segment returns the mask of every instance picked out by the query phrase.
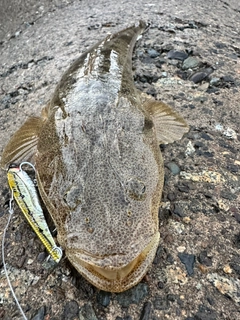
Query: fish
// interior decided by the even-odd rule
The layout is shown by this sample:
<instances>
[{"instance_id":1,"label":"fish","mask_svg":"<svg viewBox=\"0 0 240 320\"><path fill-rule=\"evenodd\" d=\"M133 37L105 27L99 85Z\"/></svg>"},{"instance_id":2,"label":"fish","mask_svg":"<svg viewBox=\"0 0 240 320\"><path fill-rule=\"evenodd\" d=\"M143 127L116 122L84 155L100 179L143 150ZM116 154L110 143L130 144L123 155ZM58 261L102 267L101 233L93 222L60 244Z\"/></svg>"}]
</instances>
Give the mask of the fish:
<instances>
[{"instance_id":1,"label":"fish","mask_svg":"<svg viewBox=\"0 0 240 320\"><path fill-rule=\"evenodd\" d=\"M141 281L151 267L160 239L158 214L164 182L164 167L159 145L173 142L180 139L189 129L185 120L168 105L141 92L135 87L132 72L132 59L133 49L137 40L146 29L146 25L142 20L130 27L106 37L80 56L63 75L47 105L41 110L41 115L29 117L10 139L2 154L1 165L4 170L13 162L31 161L34 165L40 195L55 224L57 231L57 240L71 264L78 272L97 288L110 292L122 292L134 286Z\"/></svg>"}]
</instances>

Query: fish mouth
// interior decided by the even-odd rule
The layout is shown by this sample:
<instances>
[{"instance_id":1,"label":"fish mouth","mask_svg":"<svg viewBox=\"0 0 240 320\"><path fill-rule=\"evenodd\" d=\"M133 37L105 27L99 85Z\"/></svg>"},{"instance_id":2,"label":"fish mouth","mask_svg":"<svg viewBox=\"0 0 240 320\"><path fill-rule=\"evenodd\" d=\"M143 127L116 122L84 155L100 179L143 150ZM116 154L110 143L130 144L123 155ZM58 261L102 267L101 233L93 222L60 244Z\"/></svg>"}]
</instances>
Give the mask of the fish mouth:
<instances>
[{"instance_id":1,"label":"fish mouth","mask_svg":"<svg viewBox=\"0 0 240 320\"><path fill-rule=\"evenodd\" d=\"M66 254L68 258L77 271L81 274L90 282L99 289L110 292L121 292L126 290L132 287L138 283L142 279L146 273L154 258L158 246L160 235L158 231L152 238L151 240L141 253L131 261L123 266L119 267L115 267L110 265L102 267L101 266L89 263L81 259L81 254L75 250L73 252L71 249L71 254L66 249Z\"/></svg>"}]
</instances>

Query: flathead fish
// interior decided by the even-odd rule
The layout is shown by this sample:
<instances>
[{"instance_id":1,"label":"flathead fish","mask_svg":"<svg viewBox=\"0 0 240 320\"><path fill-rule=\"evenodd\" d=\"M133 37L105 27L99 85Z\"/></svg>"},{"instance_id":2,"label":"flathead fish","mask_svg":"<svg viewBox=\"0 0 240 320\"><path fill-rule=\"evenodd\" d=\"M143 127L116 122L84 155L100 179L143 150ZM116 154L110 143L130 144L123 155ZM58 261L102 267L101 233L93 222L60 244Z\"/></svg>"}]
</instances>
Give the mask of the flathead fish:
<instances>
[{"instance_id":1,"label":"flathead fish","mask_svg":"<svg viewBox=\"0 0 240 320\"><path fill-rule=\"evenodd\" d=\"M65 73L59 83L50 102L43 108L41 116L29 118L10 140L2 154L1 166L6 169L10 163L19 163L23 161L32 161L35 167L40 194L56 226L58 233L57 238L67 257L75 268L95 286L105 291L118 292L124 291L137 284L147 272L154 258L159 242L159 229L158 212L162 193L164 176L163 161L159 147L159 143L169 143L179 139L189 130L184 119L163 102L147 97L135 88L132 75L132 52L137 38L145 28L145 23L141 23L107 37L78 58Z\"/></svg>"}]
</instances>

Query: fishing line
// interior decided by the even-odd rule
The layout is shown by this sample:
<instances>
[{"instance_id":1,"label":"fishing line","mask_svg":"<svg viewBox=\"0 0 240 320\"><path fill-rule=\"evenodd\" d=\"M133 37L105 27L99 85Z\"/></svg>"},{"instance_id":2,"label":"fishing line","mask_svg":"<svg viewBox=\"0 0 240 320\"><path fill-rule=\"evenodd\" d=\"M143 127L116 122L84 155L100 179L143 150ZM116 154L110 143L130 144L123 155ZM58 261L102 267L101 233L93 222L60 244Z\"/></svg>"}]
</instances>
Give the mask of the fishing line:
<instances>
[{"instance_id":1,"label":"fishing line","mask_svg":"<svg viewBox=\"0 0 240 320\"><path fill-rule=\"evenodd\" d=\"M13 192L12 190L11 198L9 202L9 217L6 225L3 232L2 245L2 258L4 270L6 277L7 281L13 296L18 307L22 315L24 320L28 320L23 310L22 309L20 304L16 296L13 288L11 284L10 278L9 278L7 269L5 261L5 255L4 251L5 247L5 243L6 233L10 223L12 215L13 215L14 211L12 207L12 203L14 199L13 196Z\"/></svg>"}]
</instances>

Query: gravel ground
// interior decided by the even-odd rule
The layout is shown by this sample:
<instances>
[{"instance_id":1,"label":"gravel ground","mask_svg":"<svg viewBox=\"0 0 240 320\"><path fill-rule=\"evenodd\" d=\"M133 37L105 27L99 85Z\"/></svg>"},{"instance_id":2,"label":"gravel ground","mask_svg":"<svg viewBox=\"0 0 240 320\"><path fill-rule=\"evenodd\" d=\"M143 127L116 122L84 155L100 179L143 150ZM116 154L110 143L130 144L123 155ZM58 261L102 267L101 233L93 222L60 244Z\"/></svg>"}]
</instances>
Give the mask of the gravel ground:
<instances>
[{"instance_id":1,"label":"gravel ground","mask_svg":"<svg viewBox=\"0 0 240 320\"><path fill-rule=\"evenodd\" d=\"M129 291L119 294L111 294L98 290L77 274L65 259L55 268L45 262L46 254L43 247L26 222L17 208L7 233L5 249L8 271L18 298L28 318L36 320L79 319L110 319L123 320L138 319L201 320L240 319L240 199L239 195L240 181L239 129L240 73L240 8L238 0L186 1L169 0L136 2L107 0L73 1L19 1L4 1L0 13L0 52L1 56L0 77L0 153L13 132L21 125L28 116L38 114L50 97L63 72L85 50L108 33L122 29L141 19L151 23L150 28L137 45L133 58L134 76L137 87L158 99L166 102L185 117L191 128L189 133L179 142L161 147L165 161L166 176L160 215L161 242L152 267L141 283ZM0 286L0 319L22 319L8 287L1 261ZM6 176L3 170L0 177L1 194L0 237L8 219L8 211L4 204L9 198Z\"/></svg>"}]
</instances>

